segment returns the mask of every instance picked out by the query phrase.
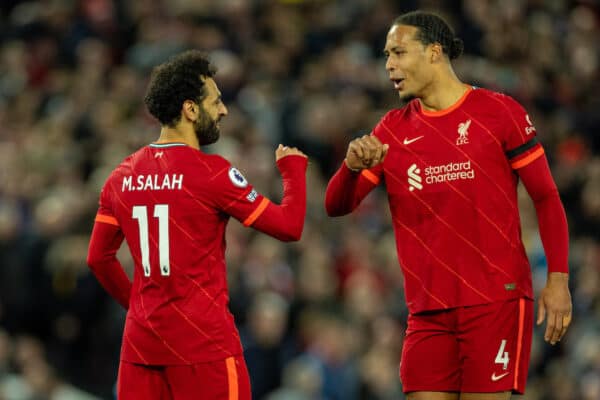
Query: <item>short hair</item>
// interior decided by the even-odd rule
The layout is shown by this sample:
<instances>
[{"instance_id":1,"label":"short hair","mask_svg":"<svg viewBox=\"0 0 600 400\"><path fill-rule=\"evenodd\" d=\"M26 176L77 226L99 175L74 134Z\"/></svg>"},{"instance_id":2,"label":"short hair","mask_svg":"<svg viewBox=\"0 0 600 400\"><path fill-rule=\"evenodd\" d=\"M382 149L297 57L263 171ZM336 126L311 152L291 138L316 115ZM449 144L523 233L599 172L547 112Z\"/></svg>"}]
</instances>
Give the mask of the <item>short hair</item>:
<instances>
[{"instance_id":1,"label":"short hair","mask_svg":"<svg viewBox=\"0 0 600 400\"><path fill-rule=\"evenodd\" d=\"M190 100L199 103L207 96L204 80L200 78L214 77L216 69L210 62L206 54L197 50L189 50L173 57L153 69L144 100L146 106L151 115L158 119L162 125L173 126L180 120L183 101Z\"/></svg>"},{"instance_id":2,"label":"short hair","mask_svg":"<svg viewBox=\"0 0 600 400\"><path fill-rule=\"evenodd\" d=\"M456 37L453 30L443 18L435 14L418 10L403 14L395 19L392 26L399 25L404 25L413 26L418 28L418 32L415 39L426 45L434 43L439 43L442 47L444 53L448 55L449 59L454 59L459 57L462 53L465 45L461 39Z\"/></svg>"}]
</instances>

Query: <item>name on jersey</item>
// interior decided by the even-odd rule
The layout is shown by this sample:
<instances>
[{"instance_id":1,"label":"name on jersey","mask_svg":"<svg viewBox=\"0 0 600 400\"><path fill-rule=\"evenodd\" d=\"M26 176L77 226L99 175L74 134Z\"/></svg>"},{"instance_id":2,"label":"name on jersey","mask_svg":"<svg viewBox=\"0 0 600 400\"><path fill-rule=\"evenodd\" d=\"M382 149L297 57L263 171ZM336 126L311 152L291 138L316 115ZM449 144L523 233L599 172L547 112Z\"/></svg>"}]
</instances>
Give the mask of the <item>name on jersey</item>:
<instances>
[{"instance_id":1,"label":"name on jersey","mask_svg":"<svg viewBox=\"0 0 600 400\"><path fill-rule=\"evenodd\" d=\"M182 190L183 174L174 174L168 175L154 174L152 175L138 175L134 181L134 176L124 176L122 184L122 191L143 191L166 190Z\"/></svg>"}]
</instances>

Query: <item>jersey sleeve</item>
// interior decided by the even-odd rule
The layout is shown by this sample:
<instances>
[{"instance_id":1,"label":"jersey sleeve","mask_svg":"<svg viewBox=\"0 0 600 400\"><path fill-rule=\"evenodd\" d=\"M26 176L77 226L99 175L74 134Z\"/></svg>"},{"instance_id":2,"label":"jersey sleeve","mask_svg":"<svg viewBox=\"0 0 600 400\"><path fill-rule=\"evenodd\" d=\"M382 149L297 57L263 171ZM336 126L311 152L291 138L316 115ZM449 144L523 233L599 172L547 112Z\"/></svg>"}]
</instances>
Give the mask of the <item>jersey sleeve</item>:
<instances>
[{"instance_id":1,"label":"jersey sleeve","mask_svg":"<svg viewBox=\"0 0 600 400\"><path fill-rule=\"evenodd\" d=\"M544 150L538 140L535 127L526 111L519 103L509 96L501 95L501 100L504 105L505 111L505 125L506 129L504 133L503 141L505 153L510 164L513 169L517 170L526 166L544 154Z\"/></svg>"},{"instance_id":2,"label":"jersey sleeve","mask_svg":"<svg viewBox=\"0 0 600 400\"><path fill-rule=\"evenodd\" d=\"M122 231L119 223L113 211L111 184L113 175L111 175L105 184L101 192L98 211L95 218L95 222L89 244L87 259L87 264L100 283L109 294L126 309L128 309L131 292L131 283L116 255L124 239L124 235Z\"/></svg>"},{"instance_id":3,"label":"jersey sleeve","mask_svg":"<svg viewBox=\"0 0 600 400\"><path fill-rule=\"evenodd\" d=\"M306 212L306 170L308 162L307 157L299 155L289 155L282 158L277 161L277 166L281 174L283 186L283 197L280 205L270 203L256 220L252 226L256 229L280 240L285 241L295 241L300 239L302 234Z\"/></svg>"},{"instance_id":4,"label":"jersey sleeve","mask_svg":"<svg viewBox=\"0 0 600 400\"><path fill-rule=\"evenodd\" d=\"M95 222L103 223L112 225L119 226L119 223L114 214L113 209L111 189L111 182L112 174L107 181L102 189L100 196L99 203L99 207L95 218Z\"/></svg>"},{"instance_id":5,"label":"jersey sleeve","mask_svg":"<svg viewBox=\"0 0 600 400\"><path fill-rule=\"evenodd\" d=\"M326 189L325 204L326 213L330 216L340 216L345 215L353 211L372 190L380 184L383 174L383 167L385 161L370 169L364 169L359 172L354 172L349 169L344 161L338 170L331 178ZM371 135L375 136L384 144L388 143L388 132L389 128L386 124L391 113L387 113L379 122L372 131Z\"/></svg>"},{"instance_id":6,"label":"jersey sleeve","mask_svg":"<svg viewBox=\"0 0 600 400\"><path fill-rule=\"evenodd\" d=\"M362 170L360 175L361 177L361 187L369 187L369 191L378 186L382 179L383 175L383 166L385 162L384 158L384 162L379 164L373 168ZM390 144L390 133L391 129L389 126L394 113L398 110L392 110L385 115L377 124L374 128L371 134L379 139L382 144Z\"/></svg>"},{"instance_id":7,"label":"jersey sleeve","mask_svg":"<svg viewBox=\"0 0 600 400\"><path fill-rule=\"evenodd\" d=\"M546 157L542 156L519 170L518 173L526 189L533 201L537 213L540 236L543 245L547 260L549 272L569 273L568 252L569 247L568 226L565 211L556 186L552 177Z\"/></svg>"},{"instance_id":8,"label":"jersey sleeve","mask_svg":"<svg viewBox=\"0 0 600 400\"><path fill-rule=\"evenodd\" d=\"M246 226L252 225L268 206L270 202L267 198L257 192L240 171L223 158L219 156L219 166L218 170L212 179L212 183L209 188L211 200L214 202L216 208L240 221Z\"/></svg>"}]
</instances>

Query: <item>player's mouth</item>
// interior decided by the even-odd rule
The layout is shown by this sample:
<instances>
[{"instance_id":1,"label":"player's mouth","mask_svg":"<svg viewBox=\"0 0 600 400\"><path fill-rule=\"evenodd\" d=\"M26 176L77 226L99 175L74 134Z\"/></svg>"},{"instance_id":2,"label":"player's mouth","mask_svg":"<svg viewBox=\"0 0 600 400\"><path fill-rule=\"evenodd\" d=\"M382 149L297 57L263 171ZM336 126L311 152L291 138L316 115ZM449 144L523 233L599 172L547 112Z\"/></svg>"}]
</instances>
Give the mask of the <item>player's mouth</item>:
<instances>
[{"instance_id":1,"label":"player's mouth","mask_svg":"<svg viewBox=\"0 0 600 400\"><path fill-rule=\"evenodd\" d=\"M390 80L392 81L396 90L402 90L404 86L404 78L391 78Z\"/></svg>"}]
</instances>

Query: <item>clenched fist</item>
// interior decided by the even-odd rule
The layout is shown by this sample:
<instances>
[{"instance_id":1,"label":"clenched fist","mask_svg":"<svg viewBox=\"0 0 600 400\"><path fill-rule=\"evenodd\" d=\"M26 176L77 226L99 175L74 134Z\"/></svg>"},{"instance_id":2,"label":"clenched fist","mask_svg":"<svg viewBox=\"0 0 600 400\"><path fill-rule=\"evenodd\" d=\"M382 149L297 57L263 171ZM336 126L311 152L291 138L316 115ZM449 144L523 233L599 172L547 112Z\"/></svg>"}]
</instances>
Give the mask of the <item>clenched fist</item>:
<instances>
[{"instance_id":1,"label":"clenched fist","mask_svg":"<svg viewBox=\"0 0 600 400\"><path fill-rule=\"evenodd\" d=\"M370 135L365 135L350 142L347 152L345 162L348 168L355 171L374 167L383 161L389 148L389 144L382 144L377 137Z\"/></svg>"},{"instance_id":2,"label":"clenched fist","mask_svg":"<svg viewBox=\"0 0 600 400\"><path fill-rule=\"evenodd\" d=\"M283 158L290 155L297 155L302 156L306 158L307 156L301 151L294 147L282 146L284 145L280 144L279 145L275 151L276 161L278 161Z\"/></svg>"}]
</instances>

